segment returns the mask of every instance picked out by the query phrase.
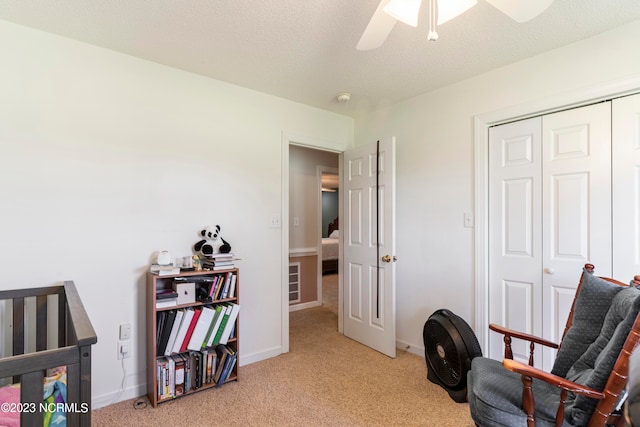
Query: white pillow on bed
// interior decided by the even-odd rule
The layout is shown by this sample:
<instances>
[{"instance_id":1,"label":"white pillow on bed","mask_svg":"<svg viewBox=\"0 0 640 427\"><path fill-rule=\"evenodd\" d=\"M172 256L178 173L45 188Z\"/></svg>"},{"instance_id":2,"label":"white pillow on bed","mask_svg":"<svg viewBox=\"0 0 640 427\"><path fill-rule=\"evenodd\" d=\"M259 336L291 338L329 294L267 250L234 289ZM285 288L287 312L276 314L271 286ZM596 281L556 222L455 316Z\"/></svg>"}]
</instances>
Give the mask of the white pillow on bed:
<instances>
[{"instance_id":1,"label":"white pillow on bed","mask_svg":"<svg viewBox=\"0 0 640 427\"><path fill-rule=\"evenodd\" d=\"M338 239L339 237L339 230L335 230L329 235L329 239L330 238Z\"/></svg>"}]
</instances>

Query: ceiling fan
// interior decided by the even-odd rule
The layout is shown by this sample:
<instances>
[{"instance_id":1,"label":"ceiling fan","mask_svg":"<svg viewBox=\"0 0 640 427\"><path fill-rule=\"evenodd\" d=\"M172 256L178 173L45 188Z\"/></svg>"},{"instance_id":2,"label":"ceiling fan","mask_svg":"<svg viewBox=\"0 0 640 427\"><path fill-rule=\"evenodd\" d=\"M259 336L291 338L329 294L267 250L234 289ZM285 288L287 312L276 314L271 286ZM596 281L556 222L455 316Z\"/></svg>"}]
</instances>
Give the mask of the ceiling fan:
<instances>
[{"instance_id":1,"label":"ceiling fan","mask_svg":"<svg viewBox=\"0 0 640 427\"><path fill-rule=\"evenodd\" d=\"M416 28L421 0L381 0L356 47L359 50L371 50L380 47L384 42L398 20ZM437 40L436 25L440 25L458 16L477 4L477 0L429 0L429 30L428 39L432 41ZM521 23L531 20L549 7L553 0L486 0L486 1L517 22Z\"/></svg>"}]
</instances>

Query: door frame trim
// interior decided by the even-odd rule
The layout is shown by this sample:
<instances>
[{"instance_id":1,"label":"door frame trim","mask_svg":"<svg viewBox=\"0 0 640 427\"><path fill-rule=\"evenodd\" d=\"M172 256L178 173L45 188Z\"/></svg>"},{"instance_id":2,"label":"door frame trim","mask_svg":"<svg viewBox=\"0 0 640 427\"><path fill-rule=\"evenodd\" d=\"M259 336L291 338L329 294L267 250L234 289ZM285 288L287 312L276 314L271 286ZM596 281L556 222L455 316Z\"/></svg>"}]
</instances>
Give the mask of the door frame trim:
<instances>
[{"instance_id":1,"label":"door frame trim","mask_svg":"<svg viewBox=\"0 0 640 427\"><path fill-rule=\"evenodd\" d=\"M508 122L582 106L610 99L635 93L640 92L640 74L628 78L597 84L583 90L566 92L542 99L533 101L487 113L477 115L473 117L473 130L475 178L475 210L476 226L475 231L474 268L475 333L484 352L488 348L489 305L488 286L488 246L489 242L488 211L488 171L488 156L489 140L488 131L490 127Z\"/></svg>"}]
</instances>

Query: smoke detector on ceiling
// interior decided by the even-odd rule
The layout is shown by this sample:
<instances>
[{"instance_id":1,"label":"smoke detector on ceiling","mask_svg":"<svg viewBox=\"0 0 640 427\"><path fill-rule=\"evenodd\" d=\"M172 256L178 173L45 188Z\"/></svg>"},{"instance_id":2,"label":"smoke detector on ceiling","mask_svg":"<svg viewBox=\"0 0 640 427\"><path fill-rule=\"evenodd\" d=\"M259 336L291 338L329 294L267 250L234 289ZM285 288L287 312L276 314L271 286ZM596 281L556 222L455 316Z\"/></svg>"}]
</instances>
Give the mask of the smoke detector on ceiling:
<instances>
[{"instance_id":1,"label":"smoke detector on ceiling","mask_svg":"<svg viewBox=\"0 0 640 427\"><path fill-rule=\"evenodd\" d=\"M345 92L337 94L337 99L339 103L346 103L350 100L351 94L347 92Z\"/></svg>"}]
</instances>

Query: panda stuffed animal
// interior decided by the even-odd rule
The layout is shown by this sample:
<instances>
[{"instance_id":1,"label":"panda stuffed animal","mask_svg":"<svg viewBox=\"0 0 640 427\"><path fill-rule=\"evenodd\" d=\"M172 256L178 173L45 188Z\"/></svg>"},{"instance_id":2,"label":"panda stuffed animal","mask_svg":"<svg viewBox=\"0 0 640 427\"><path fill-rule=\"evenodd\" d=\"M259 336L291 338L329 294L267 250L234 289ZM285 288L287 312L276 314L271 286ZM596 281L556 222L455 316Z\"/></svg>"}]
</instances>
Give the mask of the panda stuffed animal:
<instances>
[{"instance_id":1,"label":"panda stuffed animal","mask_svg":"<svg viewBox=\"0 0 640 427\"><path fill-rule=\"evenodd\" d=\"M209 256L218 253L228 253L232 250L230 244L220 236L220 226L216 225L215 227L207 227L200 231L200 235L204 238L194 245L194 250L206 256Z\"/></svg>"}]
</instances>

